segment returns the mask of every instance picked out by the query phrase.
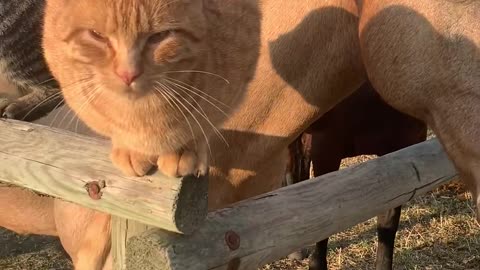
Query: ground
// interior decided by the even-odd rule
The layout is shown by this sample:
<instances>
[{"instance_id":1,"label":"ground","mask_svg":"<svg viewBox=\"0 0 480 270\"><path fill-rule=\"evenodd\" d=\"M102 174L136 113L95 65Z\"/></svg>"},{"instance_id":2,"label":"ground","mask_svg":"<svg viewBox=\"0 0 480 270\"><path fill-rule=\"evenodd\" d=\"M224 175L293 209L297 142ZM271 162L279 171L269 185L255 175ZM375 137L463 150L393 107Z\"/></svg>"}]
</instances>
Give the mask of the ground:
<instances>
[{"instance_id":1,"label":"ground","mask_svg":"<svg viewBox=\"0 0 480 270\"><path fill-rule=\"evenodd\" d=\"M475 270L480 269L480 227L474 218L473 207L468 193L465 193L463 186L458 182L454 182L418 198L404 206L400 227L397 238L394 262L395 269L428 270L446 269L459 270ZM52 270L62 270L71 269L71 264L64 253L57 239L49 237L29 236L19 236L8 231L0 230L0 269L5 270L45 269ZM361 270L374 269L375 251L376 245L375 218L335 235L330 240L329 262L331 270L350 269ZM300 270L307 269L307 260L299 261L284 259L266 266L261 270ZM353 159L346 160L346 165L357 163L371 157L360 157Z\"/></svg>"},{"instance_id":2,"label":"ground","mask_svg":"<svg viewBox=\"0 0 480 270\"><path fill-rule=\"evenodd\" d=\"M72 269L71 264L63 250L57 238L53 237L37 236L20 236L9 231L0 229L0 269L5 270L68 270Z\"/></svg>"}]
</instances>

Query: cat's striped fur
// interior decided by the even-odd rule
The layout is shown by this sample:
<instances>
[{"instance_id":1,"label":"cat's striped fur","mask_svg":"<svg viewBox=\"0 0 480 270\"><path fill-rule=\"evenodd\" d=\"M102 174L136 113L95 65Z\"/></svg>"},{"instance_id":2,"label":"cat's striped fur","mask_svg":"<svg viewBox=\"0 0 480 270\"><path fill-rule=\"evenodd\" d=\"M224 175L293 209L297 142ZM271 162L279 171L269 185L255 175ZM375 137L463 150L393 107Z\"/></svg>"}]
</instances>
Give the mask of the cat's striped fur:
<instances>
[{"instance_id":1,"label":"cat's striped fur","mask_svg":"<svg viewBox=\"0 0 480 270\"><path fill-rule=\"evenodd\" d=\"M6 99L0 100L0 111L4 117L29 120L34 120L38 118L51 110L61 99L57 83L51 75L44 60L41 45L42 25L45 0L0 0L0 75L10 83L16 86L25 95L15 100L10 100Z\"/></svg>"}]
</instances>

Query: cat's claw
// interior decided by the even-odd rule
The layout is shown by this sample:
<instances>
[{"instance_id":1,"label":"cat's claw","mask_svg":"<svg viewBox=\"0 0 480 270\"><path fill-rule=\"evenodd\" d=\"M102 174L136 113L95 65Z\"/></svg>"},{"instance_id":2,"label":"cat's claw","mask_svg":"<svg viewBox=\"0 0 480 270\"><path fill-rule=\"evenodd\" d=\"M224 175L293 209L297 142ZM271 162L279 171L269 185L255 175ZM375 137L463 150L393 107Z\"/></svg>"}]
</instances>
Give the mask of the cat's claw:
<instances>
[{"instance_id":1,"label":"cat's claw","mask_svg":"<svg viewBox=\"0 0 480 270\"><path fill-rule=\"evenodd\" d=\"M16 104L11 102L9 99L3 98L4 99L0 99L0 109L1 117L4 118L12 119L16 119L16 113L14 112L18 111L17 105Z\"/></svg>"},{"instance_id":2,"label":"cat's claw","mask_svg":"<svg viewBox=\"0 0 480 270\"><path fill-rule=\"evenodd\" d=\"M144 176L156 165L158 166L158 170L168 177L175 177L175 178L192 175L198 178L207 175L208 171L208 157L207 153L201 145L199 151L183 150L157 156L151 156L138 152L117 147L113 147L111 154L111 158L114 165L122 171L122 173L128 176Z\"/></svg>"},{"instance_id":3,"label":"cat's claw","mask_svg":"<svg viewBox=\"0 0 480 270\"><path fill-rule=\"evenodd\" d=\"M180 177L188 175L193 175L198 178L204 176L208 173L208 165L206 159L197 153L192 151L185 150L179 153L166 154L159 157L157 162L158 168L161 172L167 176L172 177Z\"/></svg>"},{"instance_id":4,"label":"cat's claw","mask_svg":"<svg viewBox=\"0 0 480 270\"><path fill-rule=\"evenodd\" d=\"M128 176L136 176L140 177L145 175L154 167L156 158L152 156L148 156L134 151L124 149L116 148L112 149L111 157L113 164L122 171L122 173Z\"/></svg>"}]
</instances>

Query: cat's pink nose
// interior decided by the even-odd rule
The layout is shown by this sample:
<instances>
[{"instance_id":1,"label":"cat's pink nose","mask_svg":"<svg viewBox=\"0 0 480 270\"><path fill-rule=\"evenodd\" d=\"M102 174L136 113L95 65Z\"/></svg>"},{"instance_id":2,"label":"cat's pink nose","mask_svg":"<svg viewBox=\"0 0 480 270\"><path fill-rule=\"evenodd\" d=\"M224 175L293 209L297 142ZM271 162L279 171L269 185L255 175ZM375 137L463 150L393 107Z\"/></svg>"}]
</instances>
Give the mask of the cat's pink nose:
<instances>
[{"instance_id":1,"label":"cat's pink nose","mask_svg":"<svg viewBox=\"0 0 480 270\"><path fill-rule=\"evenodd\" d=\"M125 84L129 86L142 74L141 71L137 70L116 70L116 74Z\"/></svg>"}]
</instances>

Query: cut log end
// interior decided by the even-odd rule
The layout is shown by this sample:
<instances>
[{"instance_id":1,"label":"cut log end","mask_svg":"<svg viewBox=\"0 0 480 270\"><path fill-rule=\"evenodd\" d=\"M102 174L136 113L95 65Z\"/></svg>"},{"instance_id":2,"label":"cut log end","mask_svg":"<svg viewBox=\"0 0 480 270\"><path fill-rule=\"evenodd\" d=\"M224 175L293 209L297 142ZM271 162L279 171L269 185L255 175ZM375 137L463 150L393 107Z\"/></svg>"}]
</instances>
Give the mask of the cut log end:
<instances>
[{"instance_id":1,"label":"cut log end","mask_svg":"<svg viewBox=\"0 0 480 270\"><path fill-rule=\"evenodd\" d=\"M208 177L202 177L186 176L181 181L180 189L177 195L176 205L174 205L174 220L179 232L186 234L190 234L204 222L208 211Z\"/></svg>"}]
</instances>

